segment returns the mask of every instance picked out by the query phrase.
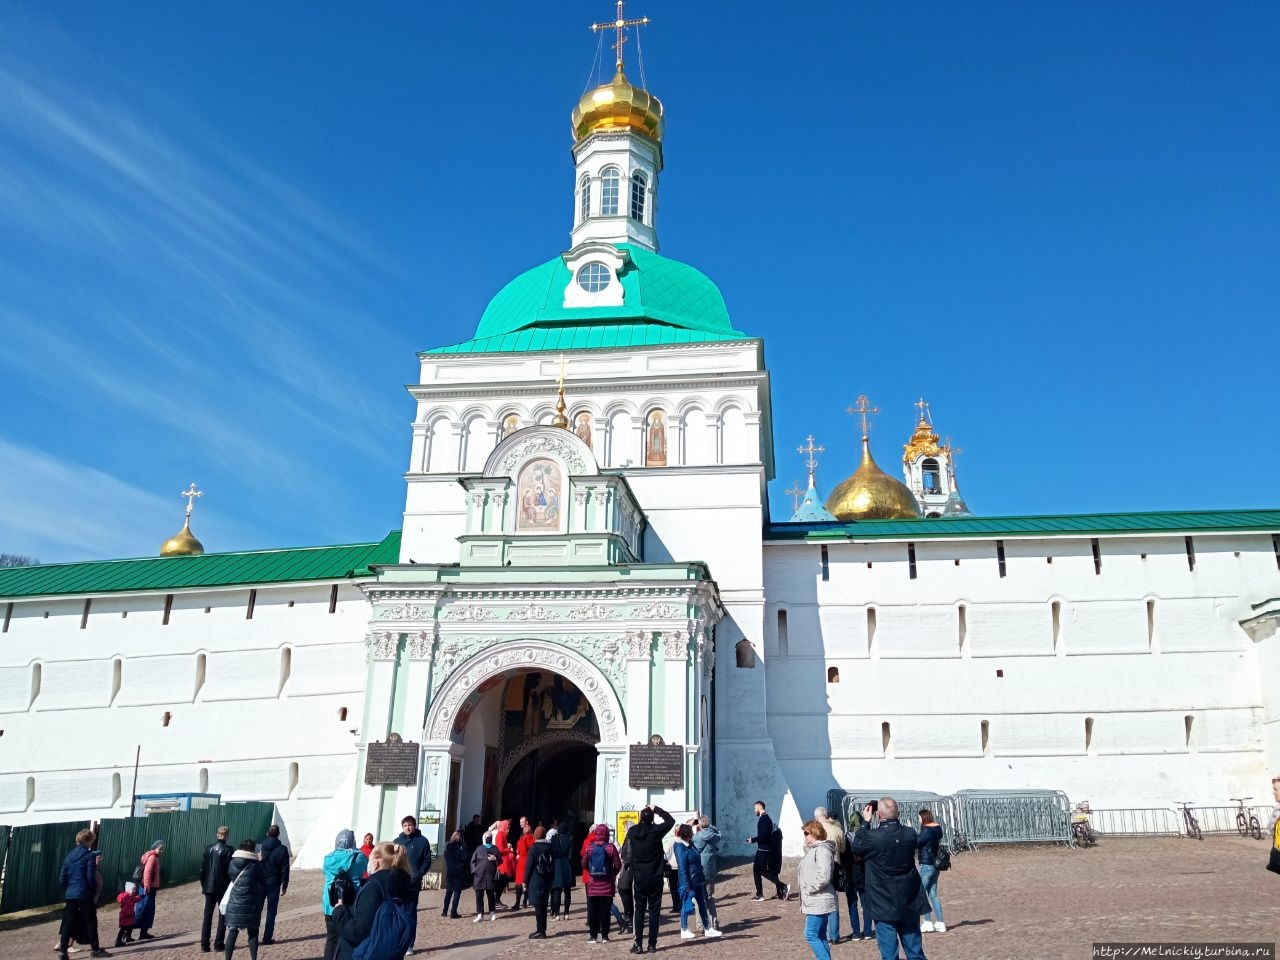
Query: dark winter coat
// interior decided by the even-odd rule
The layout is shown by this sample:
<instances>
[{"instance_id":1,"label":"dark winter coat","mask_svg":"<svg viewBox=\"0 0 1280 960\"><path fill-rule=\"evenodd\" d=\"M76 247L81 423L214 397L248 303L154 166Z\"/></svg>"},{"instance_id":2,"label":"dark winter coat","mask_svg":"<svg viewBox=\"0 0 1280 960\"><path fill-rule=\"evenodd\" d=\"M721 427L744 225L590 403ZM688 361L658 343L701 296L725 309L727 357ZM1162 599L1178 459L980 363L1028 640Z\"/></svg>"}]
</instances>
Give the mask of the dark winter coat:
<instances>
[{"instance_id":1,"label":"dark winter coat","mask_svg":"<svg viewBox=\"0 0 1280 960\"><path fill-rule=\"evenodd\" d=\"M617 888L620 893L628 892L633 889L634 875L631 863L631 855L630 840L629 835L620 849L620 856L622 867L617 878Z\"/></svg>"},{"instance_id":2,"label":"dark winter coat","mask_svg":"<svg viewBox=\"0 0 1280 960\"><path fill-rule=\"evenodd\" d=\"M232 889L224 916L228 929L234 928L247 930L259 927L267 890L266 872L263 865L253 853L237 850L232 855L228 871Z\"/></svg>"},{"instance_id":3,"label":"dark winter coat","mask_svg":"<svg viewBox=\"0 0 1280 960\"><path fill-rule=\"evenodd\" d=\"M404 849L410 872L409 882L414 889L421 889L422 879L432 866L433 856L430 844L426 837L418 830L414 830L412 835L401 833L393 842Z\"/></svg>"},{"instance_id":4,"label":"dark winter coat","mask_svg":"<svg viewBox=\"0 0 1280 960\"><path fill-rule=\"evenodd\" d=\"M473 853L470 863L474 890L495 890L498 866L501 859L501 855L497 847L492 844L482 845Z\"/></svg>"},{"instance_id":5,"label":"dark winter coat","mask_svg":"<svg viewBox=\"0 0 1280 960\"><path fill-rule=\"evenodd\" d=\"M462 889L470 883L470 857L463 840L449 842L445 847L444 856L446 871L446 884L449 889Z\"/></svg>"},{"instance_id":6,"label":"dark winter coat","mask_svg":"<svg viewBox=\"0 0 1280 960\"><path fill-rule=\"evenodd\" d=\"M221 897L230 881L228 871L233 851L232 847L220 839L207 848L203 856L199 876L202 892L207 895Z\"/></svg>"},{"instance_id":7,"label":"dark winter coat","mask_svg":"<svg viewBox=\"0 0 1280 960\"><path fill-rule=\"evenodd\" d=\"M96 866L97 852L78 844L66 856L60 870L59 883L64 891L64 901L90 899L95 897L97 886L96 882L97 872Z\"/></svg>"},{"instance_id":8,"label":"dark winter coat","mask_svg":"<svg viewBox=\"0 0 1280 960\"><path fill-rule=\"evenodd\" d=\"M554 875L551 886L555 889L568 889L574 887L574 875L572 866L573 840L571 834L567 832L558 832L551 842L552 853L554 858Z\"/></svg>"},{"instance_id":9,"label":"dark winter coat","mask_svg":"<svg viewBox=\"0 0 1280 960\"><path fill-rule=\"evenodd\" d=\"M705 886L705 876L699 854L691 844L677 838L673 846L677 867L679 891L690 891Z\"/></svg>"},{"instance_id":10,"label":"dark winter coat","mask_svg":"<svg viewBox=\"0 0 1280 960\"><path fill-rule=\"evenodd\" d=\"M880 826L873 831L864 825L849 840L850 849L856 855L863 857L866 874L865 908L873 920L896 924L918 922L918 917L929 912L930 906L915 865L916 833L912 828L902 826L898 820L880 820Z\"/></svg>"},{"instance_id":11,"label":"dark winter coat","mask_svg":"<svg viewBox=\"0 0 1280 960\"><path fill-rule=\"evenodd\" d=\"M279 884L282 892L287 892L289 882L290 866L290 850L275 837L269 836L262 843L260 849L260 859L263 865L265 880L269 885Z\"/></svg>"},{"instance_id":12,"label":"dark winter coat","mask_svg":"<svg viewBox=\"0 0 1280 960\"><path fill-rule=\"evenodd\" d=\"M918 852L918 861L921 866L928 865L935 865L938 848L943 836L943 828L937 824L923 827L917 833L916 845Z\"/></svg>"},{"instance_id":13,"label":"dark winter coat","mask_svg":"<svg viewBox=\"0 0 1280 960\"><path fill-rule=\"evenodd\" d=\"M626 841L630 846L631 860L634 882L642 882L665 878L664 855L662 841L675 825L674 819L664 810L654 806L655 821L651 823L640 822L628 828Z\"/></svg>"},{"instance_id":14,"label":"dark winter coat","mask_svg":"<svg viewBox=\"0 0 1280 960\"><path fill-rule=\"evenodd\" d=\"M551 876L545 877L539 874L536 868L540 855L554 856L551 845L545 839L536 841L529 849L525 865L525 884L528 898L539 903L546 901L549 896L554 879L554 865Z\"/></svg>"},{"instance_id":15,"label":"dark winter coat","mask_svg":"<svg viewBox=\"0 0 1280 960\"><path fill-rule=\"evenodd\" d=\"M379 906L387 899L398 899L407 904L411 898L413 889L409 876L402 871L393 869L383 869L370 874L351 907L342 906L334 910L333 918L339 929L338 960L353 960L355 948L369 936Z\"/></svg>"}]
</instances>

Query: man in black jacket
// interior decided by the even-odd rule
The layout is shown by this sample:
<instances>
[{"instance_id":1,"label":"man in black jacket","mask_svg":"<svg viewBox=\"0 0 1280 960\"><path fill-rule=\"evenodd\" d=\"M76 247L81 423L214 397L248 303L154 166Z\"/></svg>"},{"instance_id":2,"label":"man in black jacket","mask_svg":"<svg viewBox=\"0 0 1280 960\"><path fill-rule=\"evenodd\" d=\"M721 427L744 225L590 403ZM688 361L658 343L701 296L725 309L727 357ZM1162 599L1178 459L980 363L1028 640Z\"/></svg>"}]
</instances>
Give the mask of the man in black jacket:
<instances>
[{"instance_id":1,"label":"man in black jacket","mask_svg":"<svg viewBox=\"0 0 1280 960\"><path fill-rule=\"evenodd\" d=\"M269 945L274 943L274 928L280 896L286 894L289 882L291 854L288 848L279 841L279 825L272 824L261 846L260 855L266 882L266 912L262 944Z\"/></svg>"},{"instance_id":2,"label":"man in black jacket","mask_svg":"<svg viewBox=\"0 0 1280 960\"><path fill-rule=\"evenodd\" d=\"M762 878L767 879L774 884L777 898L785 901L789 898L790 888L779 880L778 874L781 863L781 852L780 848L775 852L774 848L780 839L763 801L757 800L754 805L754 810L757 817L757 836L746 838L746 842L757 846L753 864L753 876L755 887L754 901L761 902L765 899L763 895Z\"/></svg>"},{"instance_id":3,"label":"man in black jacket","mask_svg":"<svg viewBox=\"0 0 1280 960\"><path fill-rule=\"evenodd\" d=\"M878 809L867 803L863 810L863 824L849 840L849 848L853 854L864 858L866 890L863 896L864 911L875 921L875 936L882 960L897 960L899 940L908 960L925 960L920 929L920 916L929 912L930 906L915 866L916 833L912 828L902 826L898 819L898 805L892 797L879 799ZM869 826L873 815L878 812L880 819L879 828L873 831Z\"/></svg>"},{"instance_id":4,"label":"man in black jacket","mask_svg":"<svg viewBox=\"0 0 1280 960\"><path fill-rule=\"evenodd\" d=\"M229 883L228 870L233 851L227 842L229 831L228 826L220 826L217 831L215 843L208 847L203 856L199 876L202 891L204 895L204 908L201 932L201 950L209 953L213 914L218 912L218 923L214 948L220 951L225 949L226 926L225 917L216 909Z\"/></svg>"},{"instance_id":5,"label":"man in black jacket","mask_svg":"<svg viewBox=\"0 0 1280 960\"><path fill-rule=\"evenodd\" d=\"M416 817L407 814L402 820L402 832L393 842L404 849L409 867L411 888L406 906L410 908L413 922L414 937L410 944L410 953L416 941L418 905L424 876L430 869L433 858L430 844L426 837L418 830Z\"/></svg>"},{"instance_id":6,"label":"man in black jacket","mask_svg":"<svg viewBox=\"0 0 1280 960\"><path fill-rule=\"evenodd\" d=\"M640 811L640 821L627 831L625 845L629 847L629 852L635 908L634 923L634 942L630 952L639 955L645 952L644 935L647 915L648 921L648 952L655 952L661 910L664 869L663 837L673 828L675 821L666 811L655 805L649 805ZM655 823L655 814L661 819L661 823Z\"/></svg>"}]
</instances>

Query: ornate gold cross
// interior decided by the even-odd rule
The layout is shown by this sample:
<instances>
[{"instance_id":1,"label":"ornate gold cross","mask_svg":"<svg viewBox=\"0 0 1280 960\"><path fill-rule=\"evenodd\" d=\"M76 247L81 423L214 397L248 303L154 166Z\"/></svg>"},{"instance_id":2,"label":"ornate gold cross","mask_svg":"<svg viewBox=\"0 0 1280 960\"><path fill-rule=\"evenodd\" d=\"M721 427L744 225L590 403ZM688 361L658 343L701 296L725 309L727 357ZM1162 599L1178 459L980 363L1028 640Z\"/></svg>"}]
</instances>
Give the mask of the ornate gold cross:
<instances>
[{"instance_id":1,"label":"ornate gold cross","mask_svg":"<svg viewBox=\"0 0 1280 960\"><path fill-rule=\"evenodd\" d=\"M927 402L921 397L914 405L918 408L920 420L931 424L930 413Z\"/></svg>"},{"instance_id":2,"label":"ornate gold cross","mask_svg":"<svg viewBox=\"0 0 1280 960\"><path fill-rule=\"evenodd\" d=\"M626 41L625 32L626 27L647 25L650 21L648 17L625 19L623 11L624 0L616 0L616 21L600 23L593 23L590 28L595 32L611 29L616 30L616 40L613 46L616 53L616 65L619 70L623 67L623 46Z\"/></svg>"},{"instance_id":3,"label":"ornate gold cross","mask_svg":"<svg viewBox=\"0 0 1280 960\"><path fill-rule=\"evenodd\" d=\"M815 446L813 435L809 435L807 439L807 446L798 447L797 452L807 455L806 465L808 470L809 480L809 485L813 486L814 476L818 462L815 455L821 453L825 453L825 447L819 445Z\"/></svg>"},{"instance_id":4,"label":"ornate gold cross","mask_svg":"<svg viewBox=\"0 0 1280 960\"><path fill-rule=\"evenodd\" d=\"M793 513L798 510L799 500L804 492L799 486L797 481L793 481L792 487L785 490L784 493L792 497L793 501Z\"/></svg>"},{"instance_id":5,"label":"ornate gold cross","mask_svg":"<svg viewBox=\"0 0 1280 960\"><path fill-rule=\"evenodd\" d=\"M203 492L197 490L196 485L193 481L187 490L180 493L180 496L187 499L187 503L185 515L188 521L193 511L193 507L194 499L203 496Z\"/></svg>"},{"instance_id":6,"label":"ornate gold cross","mask_svg":"<svg viewBox=\"0 0 1280 960\"><path fill-rule=\"evenodd\" d=\"M872 407L869 400L865 394L859 394L855 401L855 405L848 407L847 412L851 415L860 416L863 438L869 437L869 416L876 415L880 412L879 408Z\"/></svg>"}]
</instances>

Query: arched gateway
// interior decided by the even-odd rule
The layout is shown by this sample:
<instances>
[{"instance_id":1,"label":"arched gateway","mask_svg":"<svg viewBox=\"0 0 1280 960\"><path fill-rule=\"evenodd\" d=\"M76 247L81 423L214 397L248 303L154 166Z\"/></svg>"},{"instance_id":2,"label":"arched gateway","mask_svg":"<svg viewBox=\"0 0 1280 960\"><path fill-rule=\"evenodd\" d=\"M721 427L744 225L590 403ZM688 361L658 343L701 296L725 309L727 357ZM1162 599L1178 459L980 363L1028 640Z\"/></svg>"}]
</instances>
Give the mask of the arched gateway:
<instances>
[{"instance_id":1,"label":"arched gateway","mask_svg":"<svg viewBox=\"0 0 1280 960\"><path fill-rule=\"evenodd\" d=\"M546 820L573 811L580 821L614 822L618 812L656 800L672 811L697 809L710 799L712 772L708 732L714 708L713 666L717 625L724 614L715 584L701 562L644 562L647 519L623 474L601 474L590 446L566 428L539 426L517 430L497 444L481 475L457 478L466 492L456 562L426 563L423 558L377 569L377 582L365 587L371 606L364 742L380 741L393 732L410 741L421 728L420 776L414 784L371 783L363 760L355 820L358 829L387 835L403 813L416 810L433 844L478 812L484 819L524 815ZM630 748L656 736L681 750L658 779L631 775Z\"/></svg>"}]
</instances>

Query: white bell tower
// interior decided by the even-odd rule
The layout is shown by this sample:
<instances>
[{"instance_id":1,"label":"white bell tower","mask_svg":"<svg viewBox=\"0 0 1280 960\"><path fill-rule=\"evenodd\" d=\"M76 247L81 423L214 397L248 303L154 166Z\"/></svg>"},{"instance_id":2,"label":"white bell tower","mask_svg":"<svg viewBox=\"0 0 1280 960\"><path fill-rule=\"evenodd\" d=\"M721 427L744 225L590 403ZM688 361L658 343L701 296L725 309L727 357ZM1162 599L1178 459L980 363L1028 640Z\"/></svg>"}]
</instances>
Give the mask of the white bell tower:
<instances>
[{"instance_id":1,"label":"white bell tower","mask_svg":"<svg viewBox=\"0 0 1280 960\"><path fill-rule=\"evenodd\" d=\"M934 430L928 405L922 398L915 404L919 410L919 418L912 436L904 447L903 466L905 482L918 502L925 518L946 516L949 498L958 497L954 466L954 451L949 441L939 444L939 436Z\"/></svg>"}]
</instances>

